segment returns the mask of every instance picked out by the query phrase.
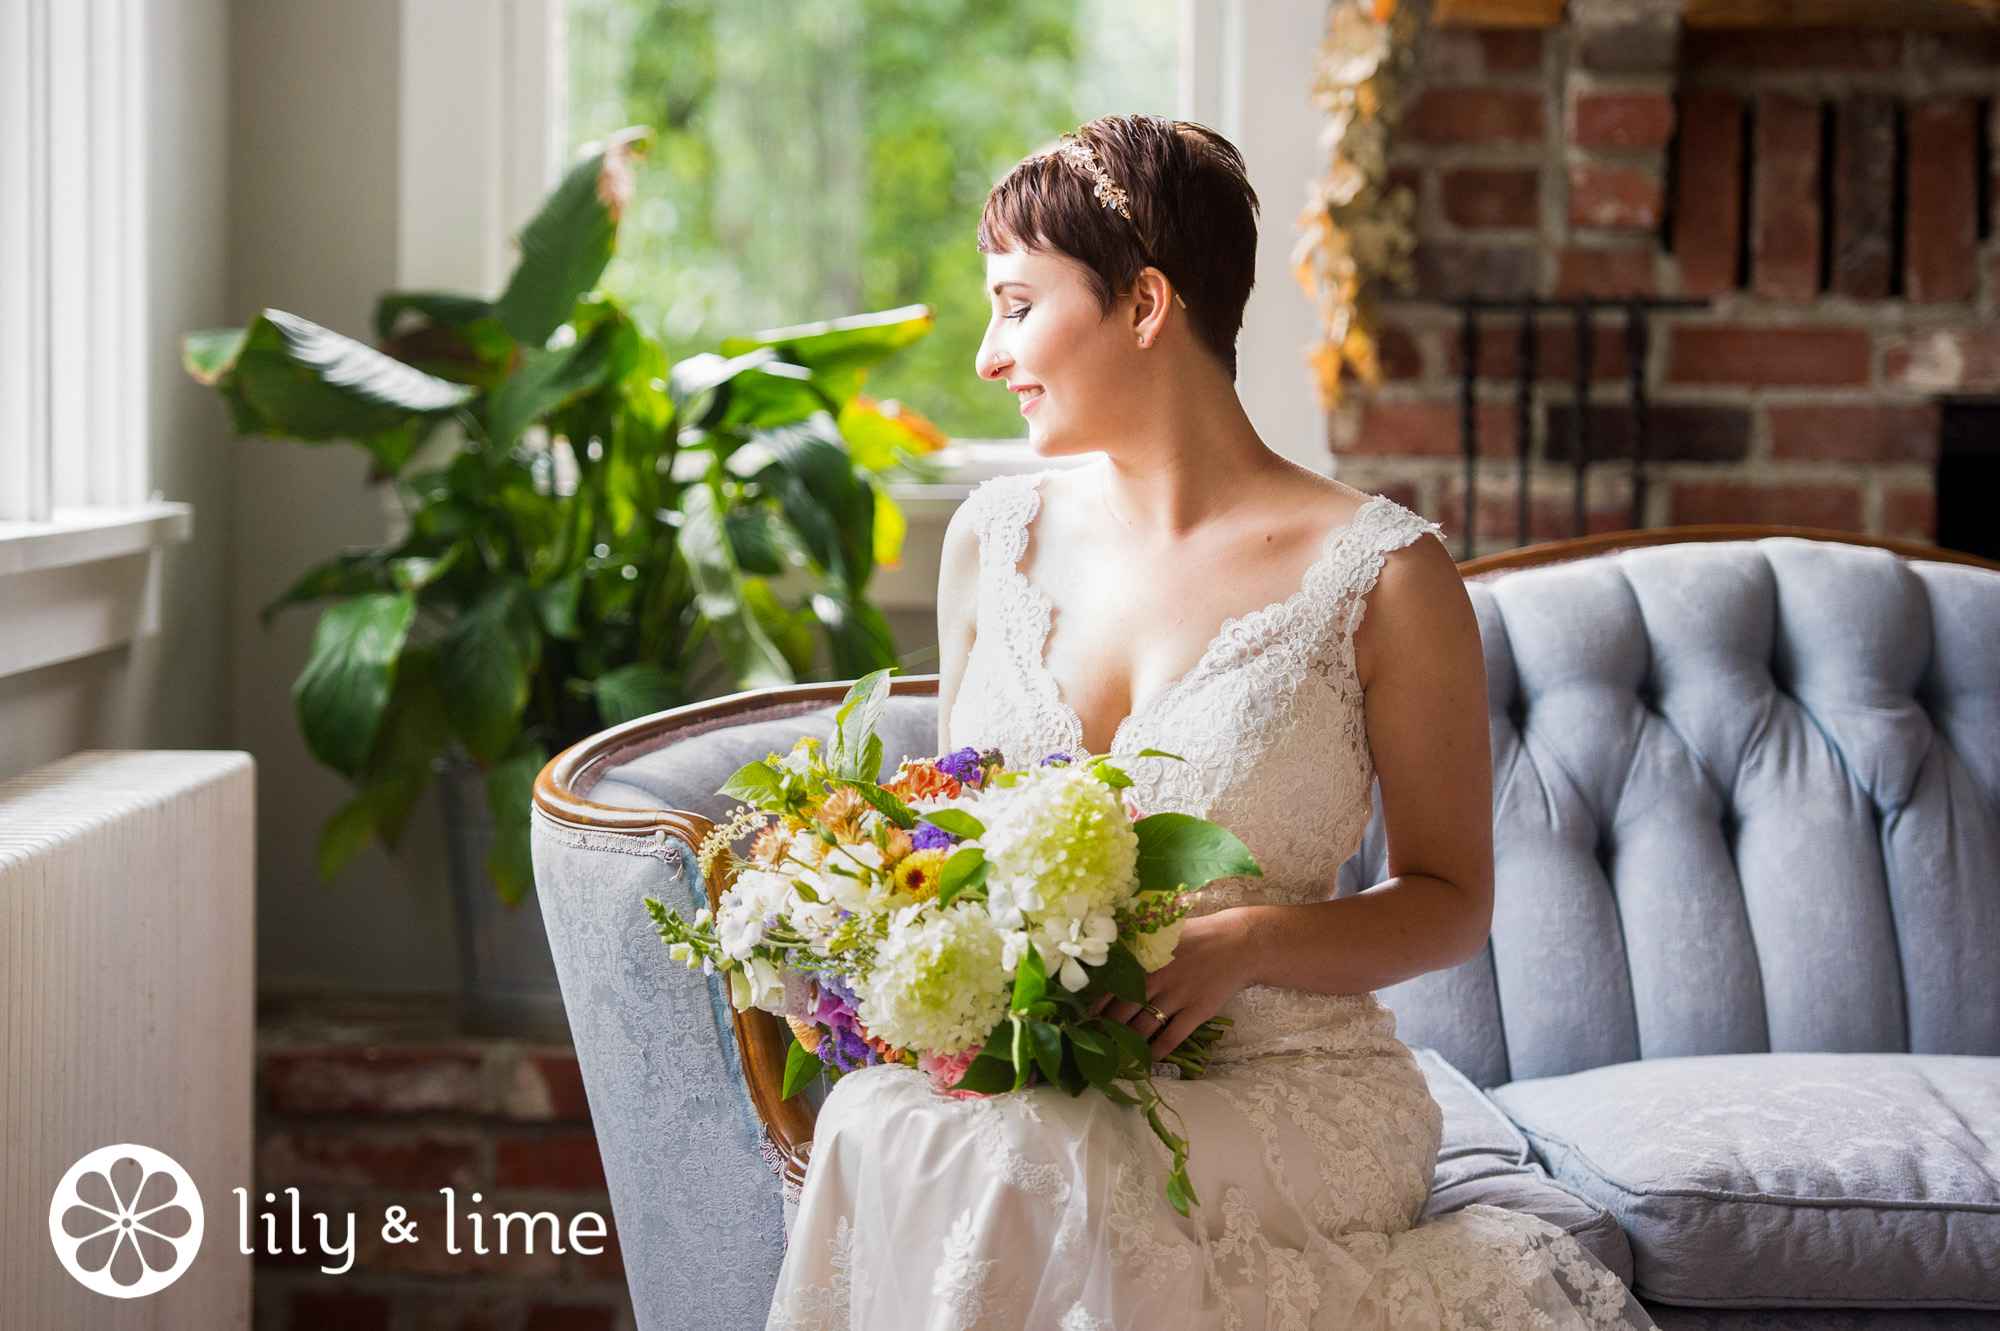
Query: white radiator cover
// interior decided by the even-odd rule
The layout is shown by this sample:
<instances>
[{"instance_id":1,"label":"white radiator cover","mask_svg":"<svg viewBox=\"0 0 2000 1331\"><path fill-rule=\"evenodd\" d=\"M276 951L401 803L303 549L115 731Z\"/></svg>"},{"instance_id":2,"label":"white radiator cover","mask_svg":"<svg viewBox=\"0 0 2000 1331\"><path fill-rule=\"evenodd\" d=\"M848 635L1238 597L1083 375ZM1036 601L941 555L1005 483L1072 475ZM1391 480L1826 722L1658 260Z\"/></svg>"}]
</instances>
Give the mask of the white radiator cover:
<instances>
[{"instance_id":1,"label":"white radiator cover","mask_svg":"<svg viewBox=\"0 0 2000 1331\"><path fill-rule=\"evenodd\" d=\"M238 1251L234 1187L253 1187L255 767L249 754L235 751L130 751L89 750L0 783L0 1178L0 1325L42 1328L248 1328L251 1262ZM73 1162L97 1148L127 1141L153 1147L178 1160L199 1188L207 1219L200 1254L174 1284L145 1298L114 1299L84 1289L59 1266L49 1240L48 1214L53 1191Z\"/></svg>"}]
</instances>

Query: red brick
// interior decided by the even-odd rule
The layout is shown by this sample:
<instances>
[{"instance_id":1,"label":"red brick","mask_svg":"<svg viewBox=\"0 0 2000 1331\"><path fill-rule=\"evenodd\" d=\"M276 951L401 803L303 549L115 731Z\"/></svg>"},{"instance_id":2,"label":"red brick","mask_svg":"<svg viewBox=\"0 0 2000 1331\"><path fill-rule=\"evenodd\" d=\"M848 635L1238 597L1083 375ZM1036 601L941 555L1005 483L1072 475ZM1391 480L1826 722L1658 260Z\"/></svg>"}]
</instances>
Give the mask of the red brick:
<instances>
[{"instance_id":1,"label":"red brick","mask_svg":"<svg viewBox=\"0 0 2000 1331\"><path fill-rule=\"evenodd\" d=\"M1539 172L1532 168L1460 168L1441 173L1441 197L1445 217L1455 225L1468 228L1535 227L1539 220Z\"/></svg>"},{"instance_id":2,"label":"red brick","mask_svg":"<svg viewBox=\"0 0 2000 1331\"><path fill-rule=\"evenodd\" d=\"M285 1187L333 1184L368 1187L474 1187L479 1183L479 1137L465 1133L414 1132L394 1135L323 1132L295 1128L265 1131L258 1142L257 1181L260 1189L275 1191Z\"/></svg>"},{"instance_id":3,"label":"red brick","mask_svg":"<svg viewBox=\"0 0 2000 1331\"><path fill-rule=\"evenodd\" d=\"M602 1305L557 1304L538 1304L530 1308L522 1331L609 1331L616 1324L617 1312L615 1308Z\"/></svg>"},{"instance_id":4,"label":"red brick","mask_svg":"<svg viewBox=\"0 0 2000 1331\"><path fill-rule=\"evenodd\" d=\"M1972 297L1976 288L1977 173L1984 168L1977 155L1977 105L1971 98L1930 98L1910 108L1908 116L1908 188L1905 293L1914 302L1964 301Z\"/></svg>"},{"instance_id":5,"label":"red brick","mask_svg":"<svg viewBox=\"0 0 2000 1331\"><path fill-rule=\"evenodd\" d=\"M265 1053L260 1060L264 1103L271 1112L282 1114L382 1114L445 1111L477 1112L482 1108L480 1057L477 1053L417 1048L342 1047L280 1050Z\"/></svg>"},{"instance_id":6,"label":"red brick","mask_svg":"<svg viewBox=\"0 0 2000 1331\"><path fill-rule=\"evenodd\" d=\"M1696 92L1684 97L1680 108L1681 132L1677 148L1677 204L1672 233L1683 293L1698 297L1735 289L1741 220L1742 102L1728 93Z\"/></svg>"},{"instance_id":7,"label":"red brick","mask_svg":"<svg viewBox=\"0 0 2000 1331\"><path fill-rule=\"evenodd\" d=\"M1775 406L1767 408L1773 457L1780 459L1812 459L1834 461L1885 462L1907 461L1934 462L1937 456L1939 420L1935 404L1884 405L1860 404Z\"/></svg>"},{"instance_id":8,"label":"red brick","mask_svg":"<svg viewBox=\"0 0 2000 1331\"><path fill-rule=\"evenodd\" d=\"M595 1135L587 1132L570 1132L531 1137L512 1136L499 1138L495 1144L495 1186L503 1188L539 1188L604 1192L606 1185Z\"/></svg>"},{"instance_id":9,"label":"red brick","mask_svg":"<svg viewBox=\"0 0 2000 1331\"><path fill-rule=\"evenodd\" d=\"M1891 258L1896 200L1895 159L1895 121L1898 103L1888 96L1871 94L1847 98L1838 106L1833 170L1831 288L1837 294L1860 300L1887 300L1892 289Z\"/></svg>"},{"instance_id":10,"label":"red brick","mask_svg":"<svg viewBox=\"0 0 2000 1331\"><path fill-rule=\"evenodd\" d=\"M1566 539L1576 535L1571 496L1531 492L1528 519L1529 529L1525 542L1519 534L1516 489L1511 483L1481 483L1478 488L1477 525L1473 535L1480 549L1489 551L1506 546ZM1631 526L1630 497L1616 502L1586 502L1584 535L1626 530ZM1465 533L1463 481L1454 480L1440 505L1436 520L1456 538Z\"/></svg>"},{"instance_id":11,"label":"red brick","mask_svg":"<svg viewBox=\"0 0 2000 1331\"><path fill-rule=\"evenodd\" d=\"M1541 65L1543 45L1541 32L1530 29L1485 29L1478 32L1486 71L1496 73L1517 73L1539 71Z\"/></svg>"},{"instance_id":12,"label":"red brick","mask_svg":"<svg viewBox=\"0 0 2000 1331\"><path fill-rule=\"evenodd\" d=\"M1661 148L1668 142L1673 126L1674 106L1667 94L1654 92L1578 93L1571 107L1570 140L1573 146L1592 148Z\"/></svg>"},{"instance_id":13,"label":"red brick","mask_svg":"<svg viewBox=\"0 0 2000 1331\"><path fill-rule=\"evenodd\" d=\"M1848 531L1861 530L1861 492L1855 484L1798 482L1766 484L1738 481L1679 481L1672 484L1668 524L1746 523L1817 527Z\"/></svg>"},{"instance_id":14,"label":"red brick","mask_svg":"<svg viewBox=\"0 0 2000 1331\"><path fill-rule=\"evenodd\" d=\"M1751 431L1750 409L1736 406L1651 402L1647 413L1647 454L1649 462L1739 462L1747 458ZM1593 460L1630 459L1637 449L1637 419L1628 401L1614 403L1593 404L1586 419L1590 428L1589 455ZM1547 412L1544 460L1553 464L1567 463L1573 456L1570 433L1575 427L1574 407L1567 403L1550 403Z\"/></svg>"},{"instance_id":15,"label":"red brick","mask_svg":"<svg viewBox=\"0 0 2000 1331\"><path fill-rule=\"evenodd\" d=\"M1377 360L1385 381L1393 382L1420 378L1423 373L1423 358L1420 346L1413 334L1401 325L1385 323L1378 330ZM1350 383L1358 383L1362 379L1350 366L1343 362L1342 379Z\"/></svg>"},{"instance_id":16,"label":"red brick","mask_svg":"<svg viewBox=\"0 0 2000 1331\"><path fill-rule=\"evenodd\" d=\"M1377 400L1364 405L1358 436L1352 447L1341 451L1356 454L1462 456L1460 408L1456 402L1406 402ZM1513 407L1484 403L1477 405L1479 457L1513 457L1516 433Z\"/></svg>"},{"instance_id":17,"label":"red brick","mask_svg":"<svg viewBox=\"0 0 2000 1331\"><path fill-rule=\"evenodd\" d=\"M1775 301L1805 303L1817 296L1822 217L1819 198L1820 114L1817 104L1782 94L1763 94L1757 104L1751 283L1755 293Z\"/></svg>"},{"instance_id":18,"label":"red brick","mask_svg":"<svg viewBox=\"0 0 2000 1331\"><path fill-rule=\"evenodd\" d=\"M1897 488L1884 492L1880 535L1936 543L1936 503L1934 491L1929 488L1919 489Z\"/></svg>"},{"instance_id":19,"label":"red brick","mask_svg":"<svg viewBox=\"0 0 2000 1331\"><path fill-rule=\"evenodd\" d=\"M2000 388L2000 327L1953 327L1911 333L1890 344L1885 352L1883 373L1886 382L1897 387L1928 391L1971 389L1988 390Z\"/></svg>"},{"instance_id":20,"label":"red brick","mask_svg":"<svg viewBox=\"0 0 2000 1331\"><path fill-rule=\"evenodd\" d=\"M293 1331L385 1331L389 1325L391 1310L390 1300L384 1295L347 1292L302 1290L292 1293L289 1324Z\"/></svg>"},{"instance_id":21,"label":"red brick","mask_svg":"<svg viewBox=\"0 0 2000 1331\"><path fill-rule=\"evenodd\" d=\"M1568 381L1575 376L1577 343L1574 321L1563 315L1545 311L1538 317L1536 335L1536 381ZM1479 337L1479 371L1483 380L1510 380L1518 377L1520 367L1518 323L1502 327L1482 320ZM1598 317L1592 321L1592 382L1625 378L1629 364L1623 318ZM1460 336L1455 328L1444 333L1447 350L1445 373L1454 379L1464 371Z\"/></svg>"},{"instance_id":22,"label":"red brick","mask_svg":"<svg viewBox=\"0 0 2000 1331\"><path fill-rule=\"evenodd\" d=\"M513 1294L487 1294L471 1291L439 1294L404 1294L397 1299L402 1316L397 1331L515 1331L523 1315L522 1298ZM339 1331L329 1326L325 1331Z\"/></svg>"},{"instance_id":23,"label":"red brick","mask_svg":"<svg viewBox=\"0 0 2000 1331\"><path fill-rule=\"evenodd\" d=\"M1689 28L1683 31L1681 45L1683 68L1692 73L1723 69L1768 70L1781 72L1894 70L1901 64L1903 51L1902 35L1892 31L1871 31L1855 28L1797 28L1765 30Z\"/></svg>"},{"instance_id":24,"label":"red brick","mask_svg":"<svg viewBox=\"0 0 2000 1331\"><path fill-rule=\"evenodd\" d=\"M1615 228L1650 228L1658 226L1663 206L1663 187L1658 173L1644 168L1600 163L1573 163L1569 169L1569 220L1572 226Z\"/></svg>"},{"instance_id":25,"label":"red brick","mask_svg":"<svg viewBox=\"0 0 2000 1331\"><path fill-rule=\"evenodd\" d=\"M1670 383L1763 386L1832 386L1864 384L1868 379L1870 348L1868 333L1859 329L1704 325L1676 325L1669 330L1668 379Z\"/></svg>"},{"instance_id":26,"label":"red brick","mask_svg":"<svg viewBox=\"0 0 2000 1331\"><path fill-rule=\"evenodd\" d=\"M1399 126L1399 136L1413 144L1481 144L1504 143L1540 144L1544 130L1542 94L1539 90L1509 90L1461 87L1427 88Z\"/></svg>"},{"instance_id":27,"label":"red brick","mask_svg":"<svg viewBox=\"0 0 2000 1331\"><path fill-rule=\"evenodd\" d=\"M1539 285L1540 249L1530 244L1459 244L1423 239L1417 246L1414 258L1417 297L1445 302L1462 296L1515 297L1532 293Z\"/></svg>"},{"instance_id":28,"label":"red brick","mask_svg":"<svg viewBox=\"0 0 2000 1331\"><path fill-rule=\"evenodd\" d=\"M1597 247L1567 247L1561 253L1555 293L1559 297L1581 296L1614 297L1655 294L1654 247L1649 243L1643 246Z\"/></svg>"},{"instance_id":29,"label":"red brick","mask_svg":"<svg viewBox=\"0 0 2000 1331\"><path fill-rule=\"evenodd\" d=\"M523 1052L512 1064L506 1077L500 1109L508 1117L523 1120L589 1123L590 1119L587 1099L574 1051L563 1050L556 1052Z\"/></svg>"}]
</instances>

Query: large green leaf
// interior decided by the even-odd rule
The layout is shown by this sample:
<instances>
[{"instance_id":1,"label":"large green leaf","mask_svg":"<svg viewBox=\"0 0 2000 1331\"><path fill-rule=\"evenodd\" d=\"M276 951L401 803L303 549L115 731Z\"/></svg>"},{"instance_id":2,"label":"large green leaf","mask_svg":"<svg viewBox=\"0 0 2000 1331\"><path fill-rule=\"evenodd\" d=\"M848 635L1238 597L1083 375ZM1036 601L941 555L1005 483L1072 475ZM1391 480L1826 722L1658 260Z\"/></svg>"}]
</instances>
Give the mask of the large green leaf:
<instances>
[{"instance_id":1,"label":"large green leaf","mask_svg":"<svg viewBox=\"0 0 2000 1331\"><path fill-rule=\"evenodd\" d=\"M767 451L772 462L757 473L757 482L778 499L783 514L813 560L850 590L864 588L873 572L875 530L873 486L858 473L844 448L824 432L819 418L756 432L752 441Z\"/></svg>"},{"instance_id":2,"label":"large green leaf","mask_svg":"<svg viewBox=\"0 0 2000 1331\"><path fill-rule=\"evenodd\" d=\"M1261 869L1245 844L1222 825L1181 813L1165 812L1144 817L1133 824L1138 843L1139 890L1199 889L1215 879L1237 876L1262 877Z\"/></svg>"},{"instance_id":3,"label":"large green leaf","mask_svg":"<svg viewBox=\"0 0 2000 1331\"><path fill-rule=\"evenodd\" d=\"M586 338L552 349L530 349L524 352L520 367L494 390L487 404L487 429L490 445L503 450L511 447L527 428L561 406L599 387L607 379L616 342L630 331L622 322L603 322Z\"/></svg>"},{"instance_id":4,"label":"large green leaf","mask_svg":"<svg viewBox=\"0 0 2000 1331\"><path fill-rule=\"evenodd\" d=\"M518 906L533 888L530 830L533 785L548 757L540 745L524 742L507 756L487 769L483 780L493 827L493 840L487 856L487 869L503 900L510 906Z\"/></svg>"},{"instance_id":5,"label":"large green leaf","mask_svg":"<svg viewBox=\"0 0 2000 1331\"><path fill-rule=\"evenodd\" d=\"M509 580L490 587L471 608L457 617L440 643L439 678L453 731L477 760L483 763L497 761L518 735L533 673L539 660L540 629L522 584Z\"/></svg>"},{"instance_id":6,"label":"large green leaf","mask_svg":"<svg viewBox=\"0 0 2000 1331\"><path fill-rule=\"evenodd\" d=\"M697 610L714 632L725 662L740 687L750 688L795 682L789 663L767 634L740 592L741 575L727 542L712 490L705 484L690 486L683 499L684 520L678 534L679 545L695 583Z\"/></svg>"},{"instance_id":7,"label":"large green leaf","mask_svg":"<svg viewBox=\"0 0 2000 1331\"><path fill-rule=\"evenodd\" d=\"M785 358L810 368L821 387L842 404L857 392L868 368L929 333L936 323L930 307L919 304L883 311L762 331L749 336L724 339L719 349L725 356L738 356L759 347L780 347Z\"/></svg>"},{"instance_id":8,"label":"large green leaf","mask_svg":"<svg viewBox=\"0 0 2000 1331\"><path fill-rule=\"evenodd\" d=\"M651 144L652 131L640 125L612 134L601 147L574 164L519 236L521 259L496 307L500 323L526 348L542 348L553 331L569 317L579 298L597 282L612 255L619 221L631 191L631 162Z\"/></svg>"},{"instance_id":9,"label":"large green leaf","mask_svg":"<svg viewBox=\"0 0 2000 1331\"><path fill-rule=\"evenodd\" d=\"M217 387L234 405L239 431L309 441L360 439L414 429L408 418L449 412L476 397L476 390L423 372L355 340L282 310L267 309L249 328L232 363L220 375Z\"/></svg>"},{"instance_id":10,"label":"large green leaf","mask_svg":"<svg viewBox=\"0 0 2000 1331\"><path fill-rule=\"evenodd\" d=\"M307 664L293 687L295 706L308 747L321 762L350 777L358 775L368 757L393 687L397 664L415 614L415 597L409 594L365 594L328 608L319 619Z\"/></svg>"}]
</instances>

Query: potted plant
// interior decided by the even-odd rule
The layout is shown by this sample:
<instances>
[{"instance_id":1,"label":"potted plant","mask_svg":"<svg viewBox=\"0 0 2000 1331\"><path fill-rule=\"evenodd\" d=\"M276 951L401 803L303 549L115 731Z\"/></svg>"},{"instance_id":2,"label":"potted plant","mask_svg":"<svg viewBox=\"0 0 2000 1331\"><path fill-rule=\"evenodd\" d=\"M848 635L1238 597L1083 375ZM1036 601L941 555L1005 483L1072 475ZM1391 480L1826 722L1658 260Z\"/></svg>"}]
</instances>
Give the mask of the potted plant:
<instances>
[{"instance_id":1,"label":"potted plant","mask_svg":"<svg viewBox=\"0 0 2000 1331\"><path fill-rule=\"evenodd\" d=\"M373 347L281 310L266 309L247 328L194 331L183 339L186 370L222 396L238 436L352 444L371 454L370 481L394 486L405 528L380 547L344 551L308 570L260 614L265 625L287 606L325 603L293 700L311 753L350 781L354 792L319 833L317 872L329 880L372 840L393 850L431 778L441 775L458 903L466 1017L475 1026L561 1015L538 912L518 908L532 886L528 832L531 784L552 753L602 727L720 692L803 679L856 677L896 661L891 629L866 594L874 568L899 558L904 521L880 481L893 474L935 477L924 457L945 441L924 419L860 392L869 367L930 331L931 311L920 305L741 337L672 365L615 300L597 291L650 130L635 126L585 150L519 237L520 262L497 300L446 292L387 292L376 304ZM450 426L458 442L436 466L426 445Z\"/></svg>"}]
</instances>

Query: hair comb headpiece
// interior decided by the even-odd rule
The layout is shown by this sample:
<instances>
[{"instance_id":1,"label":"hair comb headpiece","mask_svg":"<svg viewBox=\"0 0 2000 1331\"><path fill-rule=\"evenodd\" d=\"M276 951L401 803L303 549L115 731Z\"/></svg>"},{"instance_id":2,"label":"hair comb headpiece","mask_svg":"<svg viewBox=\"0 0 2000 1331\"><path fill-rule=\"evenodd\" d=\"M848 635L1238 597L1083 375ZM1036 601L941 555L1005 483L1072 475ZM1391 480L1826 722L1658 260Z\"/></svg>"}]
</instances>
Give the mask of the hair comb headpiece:
<instances>
[{"instance_id":1,"label":"hair comb headpiece","mask_svg":"<svg viewBox=\"0 0 2000 1331\"><path fill-rule=\"evenodd\" d=\"M1093 180L1093 196L1101 203L1136 225L1129 207L1129 197L1124 189L1114 181L1093 149L1074 134L1067 132L1061 135L1061 145L1057 150L1058 154L1078 167ZM1175 290L1175 299L1183 308L1187 308L1187 301Z\"/></svg>"}]
</instances>

